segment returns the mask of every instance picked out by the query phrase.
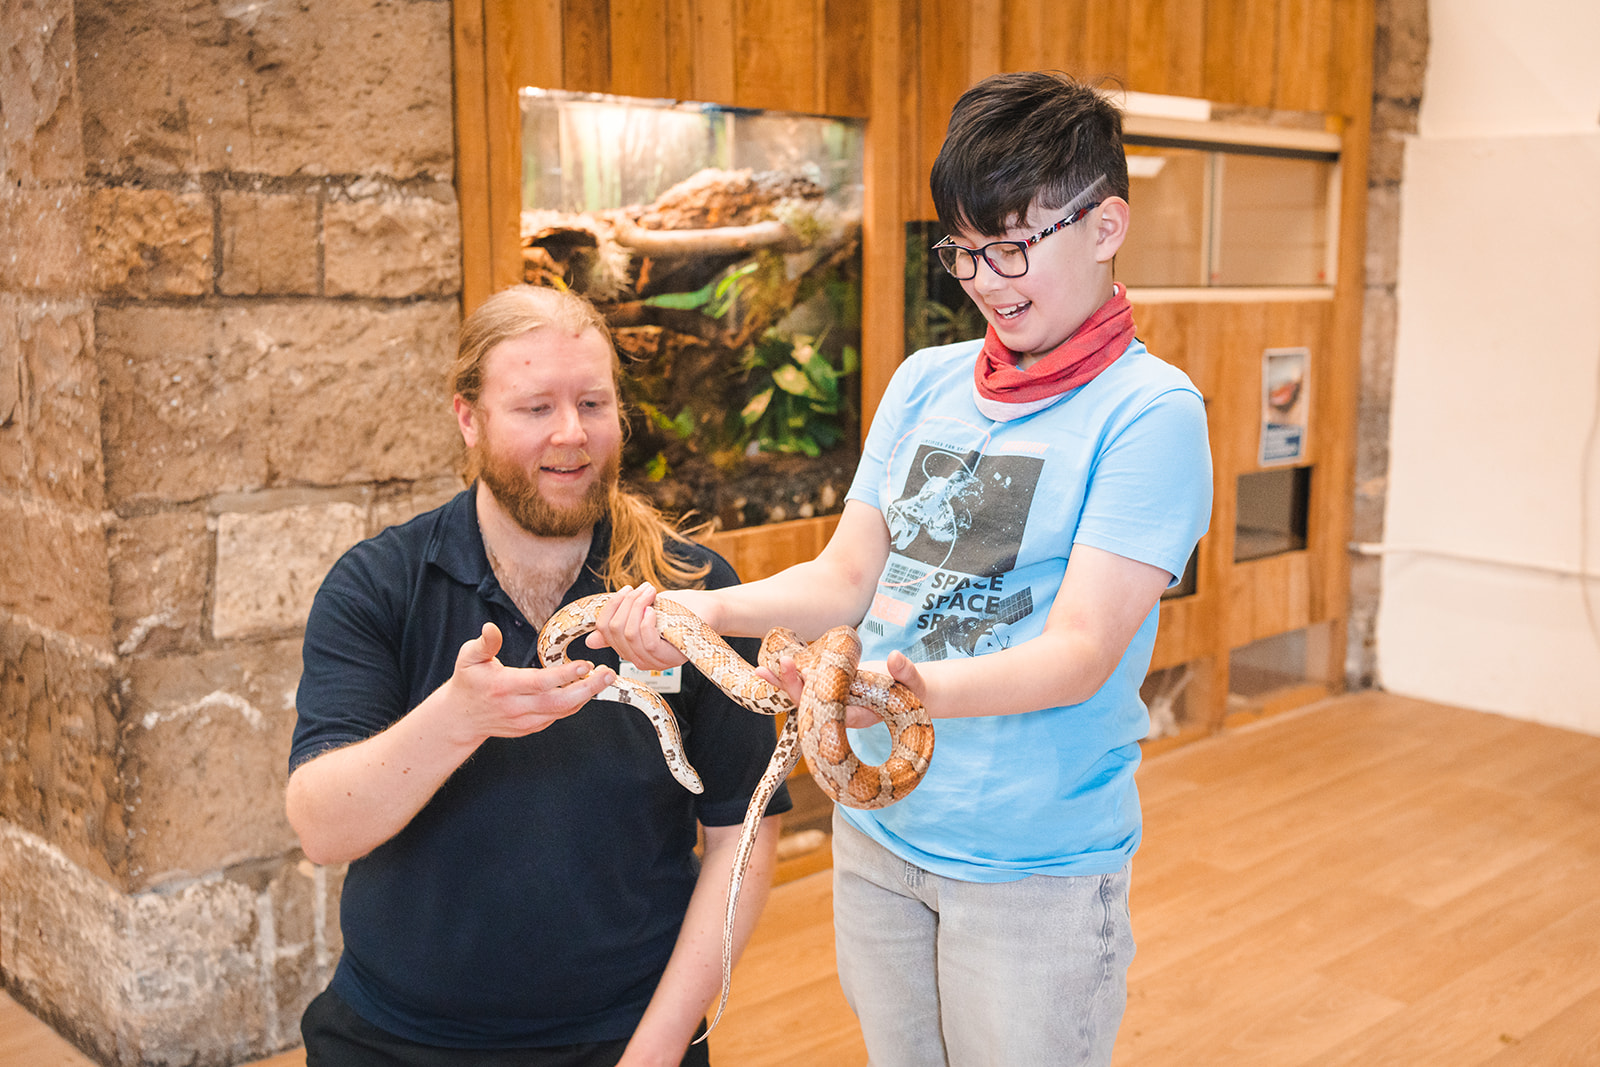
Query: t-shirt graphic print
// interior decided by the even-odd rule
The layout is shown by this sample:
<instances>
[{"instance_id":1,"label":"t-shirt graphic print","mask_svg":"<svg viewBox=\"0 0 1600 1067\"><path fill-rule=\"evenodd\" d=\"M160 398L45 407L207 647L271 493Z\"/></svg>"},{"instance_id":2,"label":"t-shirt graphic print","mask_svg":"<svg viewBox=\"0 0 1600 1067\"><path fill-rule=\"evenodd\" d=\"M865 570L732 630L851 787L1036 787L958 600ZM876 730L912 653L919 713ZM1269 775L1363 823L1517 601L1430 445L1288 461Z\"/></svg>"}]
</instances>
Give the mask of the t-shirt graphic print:
<instances>
[{"instance_id":1,"label":"t-shirt graphic print","mask_svg":"<svg viewBox=\"0 0 1600 1067\"><path fill-rule=\"evenodd\" d=\"M952 655L974 655L1005 646L1003 627L1029 615L1034 604L1028 587L1006 594L1002 576L1014 568L1043 463L1035 456L986 455L976 450L959 452L942 445L922 443L908 467L899 496L884 510L894 552L904 561L896 569L901 579L911 579L919 599L915 629L922 635L903 651L914 661L942 660ZM928 565L931 571L906 564L910 561ZM902 585L901 595L913 590Z\"/></svg>"}]
</instances>

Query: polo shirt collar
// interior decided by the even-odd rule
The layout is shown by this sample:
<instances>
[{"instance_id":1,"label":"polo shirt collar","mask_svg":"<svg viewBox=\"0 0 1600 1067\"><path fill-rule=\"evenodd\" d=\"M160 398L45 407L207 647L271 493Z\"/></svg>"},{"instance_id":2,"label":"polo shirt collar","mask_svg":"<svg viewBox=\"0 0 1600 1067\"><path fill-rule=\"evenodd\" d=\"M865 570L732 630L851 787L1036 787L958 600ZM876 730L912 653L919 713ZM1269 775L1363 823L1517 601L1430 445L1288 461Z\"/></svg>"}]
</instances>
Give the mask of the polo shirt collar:
<instances>
[{"instance_id":1,"label":"polo shirt collar","mask_svg":"<svg viewBox=\"0 0 1600 1067\"><path fill-rule=\"evenodd\" d=\"M476 512L476 482L445 505L427 551L427 559L457 581L476 588L484 594L499 587L488 560ZM576 583L577 588L598 583L597 576L602 570L609 550L611 530L609 519L602 519L595 527L584 568Z\"/></svg>"}]
</instances>

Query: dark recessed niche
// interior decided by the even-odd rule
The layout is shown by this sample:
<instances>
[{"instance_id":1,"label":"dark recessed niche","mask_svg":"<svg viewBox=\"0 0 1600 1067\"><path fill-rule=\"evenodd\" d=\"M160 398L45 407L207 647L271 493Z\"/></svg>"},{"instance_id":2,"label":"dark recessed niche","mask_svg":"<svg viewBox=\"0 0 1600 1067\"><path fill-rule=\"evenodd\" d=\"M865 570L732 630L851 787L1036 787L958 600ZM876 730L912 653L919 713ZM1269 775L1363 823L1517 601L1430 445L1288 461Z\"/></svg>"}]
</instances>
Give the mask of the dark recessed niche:
<instances>
[{"instance_id":1,"label":"dark recessed niche","mask_svg":"<svg viewBox=\"0 0 1600 1067\"><path fill-rule=\"evenodd\" d=\"M1242 474L1237 481L1236 519L1234 562L1241 562L1306 548L1312 467L1293 467Z\"/></svg>"}]
</instances>

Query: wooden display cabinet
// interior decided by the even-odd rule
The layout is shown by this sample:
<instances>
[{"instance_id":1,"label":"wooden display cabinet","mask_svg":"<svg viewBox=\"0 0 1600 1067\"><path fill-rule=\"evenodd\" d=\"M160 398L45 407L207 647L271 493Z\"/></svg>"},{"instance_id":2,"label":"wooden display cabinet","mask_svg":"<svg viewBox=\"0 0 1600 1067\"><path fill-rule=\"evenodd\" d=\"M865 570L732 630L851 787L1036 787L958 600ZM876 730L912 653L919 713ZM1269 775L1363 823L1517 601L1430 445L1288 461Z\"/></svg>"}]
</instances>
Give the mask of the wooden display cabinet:
<instances>
[{"instance_id":1,"label":"wooden display cabinet","mask_svg":"<svg viewBox=\"0 0 1600 1067\"><path fill-rule=\"evenodd\" d=\"M462 212L465 302L469 309L497 289L520 280L520 152L517 89L523 86L677 99L867 119L863 267L861 410L864 427L904 352L906 224L934 217L925 183L952 103L967 86L995 70L1053 68L1110 77L1131 91L1209 100L1233 113L1229 123L1212 123L1199 140L1319 146L1338 158L1328 276L1317 287L1130 289L1140 335L1155 353L1187 370L1207 400L1215 473L1212 527L1197 551L1195 592L1164 601L1153 670L1190 666L1184 717L1173 737L1147 743L1157 749L1221 729L1231 714L1258 714L1330 694L1342 685L1362 291L1373 19L1372 0L1136 0L1118 5L1029 0L879 0L866 4L796 4L781 0L454 0L459 194ZM1239 478L1259 471L1263 351L1279 347L1305 347L1313 385L1301 466L1311 468L1303 546L1257 559L1236 559ZM837 520L826 517L716 534L713 543L750 580L816 554ZM1253 642L1283 634L1301 635L1303 677L1243 702L1230 699L1230 658ZM1130 116L1129 131L1155 143L1196 138L1194 125ZM1321 115L1317 129L1281 132L1276 114Z\"/></svg>"}]
</instances>

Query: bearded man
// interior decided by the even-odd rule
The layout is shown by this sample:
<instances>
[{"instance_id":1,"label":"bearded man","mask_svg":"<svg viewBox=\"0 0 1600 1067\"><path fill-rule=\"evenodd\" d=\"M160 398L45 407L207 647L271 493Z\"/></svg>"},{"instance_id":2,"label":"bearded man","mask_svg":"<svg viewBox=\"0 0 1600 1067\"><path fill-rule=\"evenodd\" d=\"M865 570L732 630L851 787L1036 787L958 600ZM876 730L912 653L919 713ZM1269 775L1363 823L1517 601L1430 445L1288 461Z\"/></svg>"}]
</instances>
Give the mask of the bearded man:
<instances>
[{"instance_id":1,"label":"bearded man","mask_svg":"<svg viewBox=\"0 0 1600 1067\"><path fill-rule=\"evenodd\" d=\"M741 709L689 666L660 681L706 791L690 794L670 775L651 724L634 708L597 698L621 668L613 653L572 644L573 663L542 669L535 651L537 631L561 605L589 594L631 586L718 588L738 582L726 561L675 533L648 504L617 484L623 429L617 384L620 368L606 324L590 304L571 293L523 286L497 293L463 322L452 386L470 487L446 505L360 543L335 564L316 597L306 630L285 809L310 861L348 865L340 907L344 952L328 988L310 1004L302 1021L308 1066L431 1065L550 1067L709 1063L706 1043L691 1044L719 987L721 923L741 818L775 746L771 721ZM782 791L769 808L743 890L738 945L746 939L771 881L780 813L791 805ZM704 860L695 854L698 828L704 831Z\"/></svg>"}]
</instances>

